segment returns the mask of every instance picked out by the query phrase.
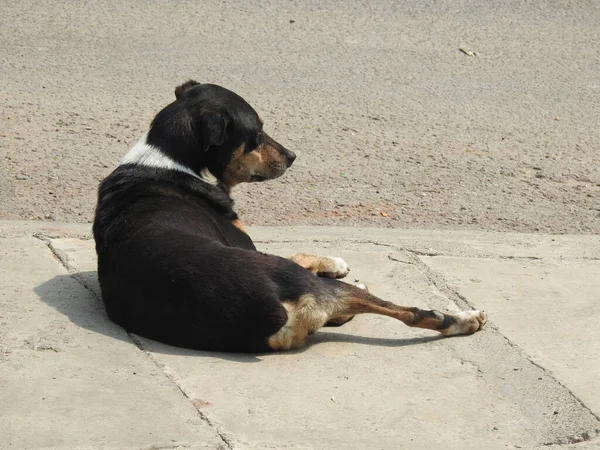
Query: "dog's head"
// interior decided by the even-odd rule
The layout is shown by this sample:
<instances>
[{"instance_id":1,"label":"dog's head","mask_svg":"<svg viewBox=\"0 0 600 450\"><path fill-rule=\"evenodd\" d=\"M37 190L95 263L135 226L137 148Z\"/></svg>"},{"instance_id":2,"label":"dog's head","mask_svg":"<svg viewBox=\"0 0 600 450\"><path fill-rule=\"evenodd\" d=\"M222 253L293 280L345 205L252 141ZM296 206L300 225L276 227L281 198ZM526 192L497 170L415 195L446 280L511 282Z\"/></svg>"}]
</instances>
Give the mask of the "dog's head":
<instances>
[{"instance_id":1,"label":"dog's head","mask_svg":"<svg viewBox=\"0 0 600 450\"><path fill-rule=\"evenodd\" d=\"M280 177L293 162L296 156L263 132L263 124L257 113L246 101L236 94L220 86L189 81L175 88L176 101L161 111L154 120L148 136L148 143L157 146L177 162L199 173L205 166L222 183L229 188L243 182L263 181Z\"/></svg>"}]
</instances>

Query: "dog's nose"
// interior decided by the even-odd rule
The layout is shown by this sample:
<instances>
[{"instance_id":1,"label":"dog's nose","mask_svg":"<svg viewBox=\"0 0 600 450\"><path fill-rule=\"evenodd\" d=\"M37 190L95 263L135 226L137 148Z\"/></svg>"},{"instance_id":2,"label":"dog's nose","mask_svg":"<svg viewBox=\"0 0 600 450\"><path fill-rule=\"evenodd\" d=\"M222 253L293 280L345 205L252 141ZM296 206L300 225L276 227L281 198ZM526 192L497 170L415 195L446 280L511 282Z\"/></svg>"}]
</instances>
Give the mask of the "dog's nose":
<instances>
[{"instance_id":1,"label":"dog's nose","mask_svg":"<svg viewBox=\"0 0 600 450\"><path fill-rule=\"evenodd\" d=\"M290 151L287 151L286 155L288 163L288 167L290 167L296 158L296 154Z\"/></svg>"}]
</instances>

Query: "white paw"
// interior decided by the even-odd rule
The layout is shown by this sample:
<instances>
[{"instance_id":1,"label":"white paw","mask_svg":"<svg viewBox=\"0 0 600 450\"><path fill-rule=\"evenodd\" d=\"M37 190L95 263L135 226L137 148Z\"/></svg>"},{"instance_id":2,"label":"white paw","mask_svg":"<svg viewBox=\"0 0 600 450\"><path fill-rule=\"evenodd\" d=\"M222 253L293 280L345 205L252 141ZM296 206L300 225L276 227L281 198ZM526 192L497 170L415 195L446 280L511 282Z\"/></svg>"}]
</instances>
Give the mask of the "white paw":
<instances>
[{"instance_id":1,"label":"white paw","mask_svg":"<svg viewBox=\"0 0 600 450\"><path fill-rule=\"evenodd\" d=\"M327 257L334 262L334 268L332 272L332 273L336 278L340 278L344 277L348 274L350 270L348 265L342 258L338 257Z\"/></svg>"},{"instance_id":2,"label":"white paw","mask_svg":"<svg viewBox=\"0 0 600 450\"><path fill-rule=\"evenodd\" d=\"M487 314L483 311L473 310L471 311L465 311L456 313L451 315L456 319L456 322L451 325L447 329L439 331L444 335L448 336L470 334L474 333L482 328L487 321Z\"/></svg>"}]
</instances>

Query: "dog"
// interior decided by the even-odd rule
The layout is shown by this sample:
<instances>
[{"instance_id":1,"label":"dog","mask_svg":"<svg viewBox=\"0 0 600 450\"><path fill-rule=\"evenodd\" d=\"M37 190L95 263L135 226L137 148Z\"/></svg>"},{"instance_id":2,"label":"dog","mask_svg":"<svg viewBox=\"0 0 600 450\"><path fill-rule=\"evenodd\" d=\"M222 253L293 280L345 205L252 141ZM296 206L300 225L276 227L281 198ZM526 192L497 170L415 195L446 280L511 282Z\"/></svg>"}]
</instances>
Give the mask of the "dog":
<instances>
[{"instance_id":1,"label":"dog","mask_svg":"<svg viewBox=\"0 0 600 450\"><path fill-rule=\"evenodd\" d=\"M260 117L242 97L220 86L200 83L191 80L175 88L175 101L163 108L154 118L149 130L121 161L120 165L100 184L93 228L98 260L98 275L103 303L110 319L130 332L174 346L210 351L235 352L264 352L297 349L305 345L307 336L325 325L340 326L358 314L369 313L385 315L399 320L409 326L435 330L447 336L473 333L481 329L487 319L483 311L466 311L452 314L401 306L379 299L364 288L339 281L349 270L343 259L299 254L289 259L258 252L234 211L230 191L239 183L265 181L281 177L297 156L266 134Z\"/></svg>"}]
</instances>

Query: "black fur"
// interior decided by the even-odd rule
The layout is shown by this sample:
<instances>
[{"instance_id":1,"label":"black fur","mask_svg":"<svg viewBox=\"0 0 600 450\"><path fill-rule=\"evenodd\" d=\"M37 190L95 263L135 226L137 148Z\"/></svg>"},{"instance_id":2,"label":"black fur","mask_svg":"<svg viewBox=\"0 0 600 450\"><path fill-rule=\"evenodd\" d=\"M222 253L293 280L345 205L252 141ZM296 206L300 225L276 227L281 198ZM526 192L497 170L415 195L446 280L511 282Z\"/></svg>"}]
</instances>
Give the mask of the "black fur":
<instances>
[{"instance_id":1,"label":"black fur","mask_svg":"<svg viewBox=\"0 0 600 450\"><path fill-rule=\"evenodd\" d=\"M103 300L110 319L131 332L173 345L197 349L225 351L268 351L267 338L275 333L286 323L287 313L281 304L282 300L294 301L307 292L316 293L334 288L332 283L317 278L307 270L289 260L257 252L250 238L232 223L237 219L227 188L221 185L213 186L188 173L131 164L120 166L101 183L93 229L98 257L98 274ZM159 112L152 124L146 141L177 162L199 174L203 168L208 168L219 180L226 169L234 150L243 144L251 150L260 144L262 125L256 113L240 96L217 86L203 85L191 81L175 89L176 101Z\"/></svg>"}]
</instances>

